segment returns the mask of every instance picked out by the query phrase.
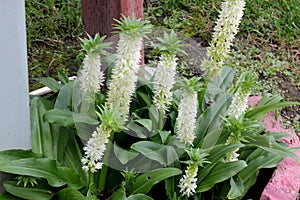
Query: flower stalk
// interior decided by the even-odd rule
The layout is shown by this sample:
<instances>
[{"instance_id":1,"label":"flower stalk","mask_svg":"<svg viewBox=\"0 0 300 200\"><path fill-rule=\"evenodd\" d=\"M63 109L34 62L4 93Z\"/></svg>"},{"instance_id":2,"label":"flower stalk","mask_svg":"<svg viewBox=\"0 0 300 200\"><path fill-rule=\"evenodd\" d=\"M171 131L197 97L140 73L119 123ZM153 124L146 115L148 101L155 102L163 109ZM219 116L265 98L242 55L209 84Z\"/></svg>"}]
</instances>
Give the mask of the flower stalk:
<instances>
[{"instance_id":1,"label":"flower stalk","mask_svg":"<svg viewBox=\"0 0 300 200\"><path fill-rule=\"evenodd\" d=\"M172 95L171 89L175 83L176 69L178 59L176 55L178 53L186 53L180 48L183 46L180 42L177 36L174 31L171 31L169 35L164 31L164 38L157 38L160 43L155 45L155 47L159 48L162 54L159 59L156 71L154 75L153 85L154 97L153 101L154 105L158 108L161 113L165 113L170 105L171 105Z\"/></svg>"},{"instance_id":2,"label":"flower stalk","mask_svg":"<svg viewBox=\"0 0 300 200\"><path fill-rule=\"evenodd\" d=\"M214 31L212 40L209 47L207 49L207 56L208 58L203 61L202 66L206 71L206 77L210 79L217 77L220 73L223 67L224 62L227 57L234 38L238 30L238 27L241 21L245 7L245 0L228 0L223 2L221 7L221 11L215 27L214 26Z\"/></svg>"},{"instance_id":3,"label":"flower stalk","mask_svg":"<svg viewBox=\"0 0 300 200\"><path fill-rule=\"evenodd\" d=\"M181 88L183 92L182 93L180 102L178 108L178 116L176 120L177 139L188 147L188 146L193 145L193 142L195 138L196 121L198 109L198 105L197 92L203 89L202 84L199 84L200 79L195 77L189 80L187 79L184 79L175 86L175 88Z\"/></svg>"},{"instance_id":4,"label":"flower stalk","mask_svg":"<svg viewBox=\"0 0 300 200\"><path fill-rule=\"evenodd\" d=\"M123 120L122 126L126 122L129 111L129 106L131 101L131 97L135 90L137 80L138 80L137 74L140 66L141 53L143 37L150 32L151 27L148 23L148 21L141 21L140 19L136 19L135 15L132 15L131 19L124 16L120 21L116 20L118 24L117 24L116 28L119 32L119 37L120 37L117 48L117 53L116 58L115 65L112 71L111 81L109 85L109 88L107 101L107 105L112 107L119 112Z\"/></svg>"},{"instance_id":5,"label":"flower stalk","mask_svg":"<svg viewBox=\"0 0 300 200\"><path fill-rule=\"evenodd\" d=\"M81 39L82 45L81 45L83 50L86 54L83 61L83 65L80 71L79 72L78 79L80 83L80 88L82 92L87 92L90 94L94 94L100 92L100 87L104 85L103 84L105 77L104 73L101 69L101 54L105 54L106 53L104 49L109 47L111 43L104 43L105 35L104 37L100 37L97 33L93 39L90 35L88 35L88 39Z\"/></svg>"}]
</instances>

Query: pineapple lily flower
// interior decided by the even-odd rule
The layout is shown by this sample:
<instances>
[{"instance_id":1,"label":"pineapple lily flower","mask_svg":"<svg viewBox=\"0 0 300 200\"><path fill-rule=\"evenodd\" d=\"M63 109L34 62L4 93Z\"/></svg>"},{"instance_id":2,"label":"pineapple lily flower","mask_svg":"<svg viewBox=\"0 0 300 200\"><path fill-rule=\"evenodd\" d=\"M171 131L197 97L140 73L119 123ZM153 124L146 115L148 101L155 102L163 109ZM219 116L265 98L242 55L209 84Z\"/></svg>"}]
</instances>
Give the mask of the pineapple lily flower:
<instances>
[{"instance_id":1,"label":"pineapple lily flower","mask_svg":"<svg viewBox=\"0 0 300 200\"><path fill-rule=\"evenodd\" d=\"M210 163L211 162L207 161L206 157L209 154L202 152L199 148L195 149L190 148L192 149L187 149L186 151L190 158L190 160L188 161L182 162L188 165L187 170L186 168L185 173L181 179L180 179L178 187L180 188L180 192L182 193L182 196L186 196L189 197L196 193L197 183L197 177L198 167L204 167L202 166L206 163Z\"/></svg>"},{"instance_id":2,"label":"pineapple lily flower","mask_svg":"<svg viewBox=\"0 0 300 200\"><path fill-rule=\"evenodd\" d=\"M157 38L161 43L154 46L159 48L162 52L156 71L154 75L153 87L154 93L154 97L153 101L155 106L163 113L167 110L170 104L171 104L172 94L171 90L175 82L176 69L178 57L177 59L176 54L178 52L184 53L184 51L180 49L182 46L176 35L174 31L171 31L170 35L164 32L164 38Z\"/></svg>"},{"instance_id":3,"label":"pineapple lily flower","mask_svg":"<svg viewBox=\"0 0 300 200\"><path fill-rule=\"evenodd\" d=\"M248 73L243 73L240 77L236 84L237 86L234 92L235 92L230 105L228 112L228 116L232 116L236 118L237 119L243 115L247 109L248 107L248 100L251 90L252 87L255 81L255 79Z\"/></svg>"},{"instance_id":4,"label":"pineapple lily flower","mask_svg":"<svg viewBox=\"0 0 300 200\"><path fill-rule=\"evenodd\" d=\"M97 33L93 39L90 35L88 35L88 39L81 39L82 44L82 48L86 53L86 54L83 61L83 65L80 71L79 72L78 79L80 83L80 88L82 92L87 92L91 94L94 94L100 91L100 87L103 86L103 83L105 79L105 76L103 71L101 71L101 54L105 54L106 52L102 49L110 47L110 43L104 43L105 35L104 37L100 37Z\"/></svg>"},{"instance_id":5,"label":"pineapple lily flower","mask_svg":"<svg viewBox=\"0 0 300 200\"><path fill-rule=\"evenodd\" d=\"M86 171L90 171L89 170L93 173L102 168L103 163L102 158L106 149L106 146L109 141L110 136L111 137L112 133L117 132L124 128L125 127L119 125L122 124L123 119L121 118L117 112L113 107L109 107L105 105L101 108L99 108L101 113L97 113L101 121L101 123L99 127L94 131L91 137L84 148L85 154L84 152L84 156L81 161L83 165L82 169Z\"/></svg>"},{"instance_id":6,"label":"pineapple lily flower","mask_svg":"<svg viewBox=\"0 0 300 200\"><path fill-rule=\"evenodd\" d=\"M193 142L195 138L196 120L198 108L198 105L197 92L202 89L202 85L199 84L199 78L195 78L189 79L191 80L185 79L179 83L174 87L176 88L181 87L183 90L182 96L178 109L178 116L176 120L177 135L177 139L181 142L185 144L187 146L193 145Z\"/></svg>"},{"instance_id":7,"label":"pineapple lily flower","mask_svg":"<svg viewBox=\"0 0 300 200\"><path fill-rule=\"evenodd\" d=\"M135 15L132 15L132 20L124 16L120 21L116 20L118 24L115 28L120 31L119 35L120 37L117 48L117 53L116 58L115 65L112 71L111 81L109 87L107 102L108 105L113 107L120 113L123 118L125 123L127 116L129 113L129 106L131 101L131 97L134 92L138 78L137 75L140 66L139 64L141 57L142 42L143 38L146 34L150 32L151 25L148 24L148 21L141 21L140 19L136 19Z\"/></svg>"},{"instance_id":8,"label":"pineapple lily flower","mask_svg":"<svg viewBox=\"0 0 300 200\"><path fill-rule=\"evenodd\" d=\"M90 170L93 173L102 168L103 163L102 158L106 150L106 146L109 141L110 137L113 137L113 133L118 132L123 129L127 116L129 113L129 106L131 99L131 95L133 94L137 80L137 74L141 57L142 40L146 33L149 33L151 26L147 24L147 21L141 21L132 14L132 19L123 16L121 21L115 20L119 23L116 28L121 32L119 34L120 38L117 49L116 61L114 69L112 71L111 82L110 82L107 101L104 108L99 110L102 112L98 115L101 122L100 126L94 132L84 148L84 158L82 158L83 169L86 171Z\"/></svg>"},{"instance_id":9,"label":"pineapple lily flower","mask_svg":"<svg viewBox=\"0 0 300 200\"><path fill-rule=\"evenodd\" d=\"M211 79L219 75L222 69L224 61L227 57L230 49L230 47L237 32L243 13L245 6L245 0L227 0L222 3L221 10L220 14L215 27L214 26L214 31L212 40L209 47L207 49L207 55L208 59L203 60L202 66L206 71L206 76Z\"/></svg>"}]
</instances>

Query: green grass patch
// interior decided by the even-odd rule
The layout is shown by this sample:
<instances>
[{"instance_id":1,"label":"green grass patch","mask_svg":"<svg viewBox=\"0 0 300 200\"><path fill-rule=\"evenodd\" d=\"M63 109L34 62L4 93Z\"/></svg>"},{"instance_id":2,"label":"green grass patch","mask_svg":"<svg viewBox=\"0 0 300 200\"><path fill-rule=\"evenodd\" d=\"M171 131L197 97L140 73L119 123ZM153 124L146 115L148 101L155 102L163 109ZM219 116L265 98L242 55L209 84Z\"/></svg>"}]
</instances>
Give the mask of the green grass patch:
<instances>
[{"instance_id":1,"label":"green grass patch","mask_svg":"<svg viewBox=\"0 0 300 200\"><path fill-rule=\"evenodd\" d=\"M76 60L79 48L79 37L81 37L83 32L82 28L81 11L81 0L75 0L72 1L68 0L47 0L43 1L37 0L25 0L26 14L27 39L28 53L28 70L29 74L30 90L37 89L40 85L36 83L36 79L42 77L52 76L56 77L58 69L69 73L75 72L78 68L79 64Z\"/></svg>"}]
</instances>

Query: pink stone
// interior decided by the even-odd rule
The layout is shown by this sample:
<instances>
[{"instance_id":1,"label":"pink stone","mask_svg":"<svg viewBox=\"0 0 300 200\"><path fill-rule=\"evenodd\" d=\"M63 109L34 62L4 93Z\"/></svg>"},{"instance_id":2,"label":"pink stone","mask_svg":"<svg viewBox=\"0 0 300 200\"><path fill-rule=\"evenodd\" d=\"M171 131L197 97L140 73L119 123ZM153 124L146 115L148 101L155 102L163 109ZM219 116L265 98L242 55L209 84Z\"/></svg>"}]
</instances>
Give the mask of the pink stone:
<instances>
[{"instance_id":1,"label":"pink stone","mask_svg":"<svg viewBox=\"0 0 300 200\"><path fill-rule=\"evenodd\" d=\"M284 158L278 165L275 170L272 177L265 188L261 196L260 200L296 200L297 198L300 187L300 165L294 159L290 158ZM266 127L266 131L279 132L284 132L292 134L290 137L284 137L281 141L292 147L300 147L300 143L299 138L295 132L284 128L281 118L276 119L276 115L275 112L271 112L266 115L263 122ZM256 106L261 97L249 97L249 106ZM298 150L294 153L300 158L300 150Z\"/></svg>"}]
</instances>

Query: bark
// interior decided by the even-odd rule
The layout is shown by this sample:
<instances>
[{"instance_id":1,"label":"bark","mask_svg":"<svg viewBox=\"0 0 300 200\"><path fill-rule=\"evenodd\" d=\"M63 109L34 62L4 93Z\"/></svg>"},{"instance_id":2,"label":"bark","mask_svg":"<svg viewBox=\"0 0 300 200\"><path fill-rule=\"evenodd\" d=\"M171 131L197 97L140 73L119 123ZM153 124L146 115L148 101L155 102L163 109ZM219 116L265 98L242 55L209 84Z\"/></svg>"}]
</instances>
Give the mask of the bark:
<instances>
[{"instance_id":1,"label":"bark","mask_svg":"<svg viewBox=\"0 0 300 200\"><path fill-rule=\"evenodd\" d=\"M105 35L109 37L113 34L112 31L114 31L112 25L115 24L114 19L120 19L121 14L127 16L131 16L133 12L139 18L143 18L143 0L82 0L82 13L83 21L85 32L93 36L98 32L101 36Z\"/></svg>"}]
</instances>

